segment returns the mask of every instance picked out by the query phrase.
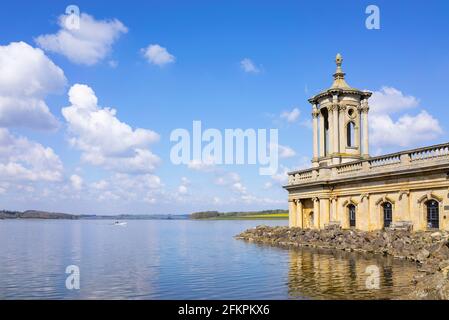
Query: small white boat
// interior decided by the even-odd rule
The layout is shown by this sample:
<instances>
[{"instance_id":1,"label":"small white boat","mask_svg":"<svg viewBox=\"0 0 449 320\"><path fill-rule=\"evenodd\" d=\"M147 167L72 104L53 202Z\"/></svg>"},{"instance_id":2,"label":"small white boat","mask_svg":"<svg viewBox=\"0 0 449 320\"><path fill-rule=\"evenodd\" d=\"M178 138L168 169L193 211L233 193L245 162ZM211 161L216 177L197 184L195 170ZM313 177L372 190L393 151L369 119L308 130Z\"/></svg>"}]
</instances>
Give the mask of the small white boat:
<instances>
[{"instance_id":1,"label":"small white boat","mask_svg":"<svg viewBox=\"0 0 449 320\"><path fill-rule=\"evenodd\" d=\"M121 221L123 222L117 221L116 220L113 224L113 225L118 226L126 226L127 224L127 222Z\"/></svg>"}]
</instances>

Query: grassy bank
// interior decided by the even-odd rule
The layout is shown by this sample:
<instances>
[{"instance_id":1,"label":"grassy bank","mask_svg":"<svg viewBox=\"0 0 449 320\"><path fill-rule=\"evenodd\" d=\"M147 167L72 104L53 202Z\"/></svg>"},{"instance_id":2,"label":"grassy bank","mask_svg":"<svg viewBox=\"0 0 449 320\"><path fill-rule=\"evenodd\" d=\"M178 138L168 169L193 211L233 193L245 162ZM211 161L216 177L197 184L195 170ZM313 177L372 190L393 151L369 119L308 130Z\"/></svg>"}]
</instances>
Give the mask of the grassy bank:
<instances>
[{"instance_id":1,"label":"grassy bank","mask_svg":"<svg viewBox=\"0 0 449 320\"><path fill-rule=\"evenodd\" d=\"M193 213L190 216L191 219L200 220L261 220L266 219L281 220L288 219L288 212L284 210L278 209L280 210L271 210L248 212L229 212L223 213L216 211L199 212Z\"/></svg>"},{"instance_id":2,"label":"grassy bank","mask_svg":"<svg viewBox=\"0 0 449 320\"><path fill-rule=\"evenodd\" d=\"M254 220L267 220L271 219L276 220L287 220L288 218L288 213L284 214L264 214L256 215L236 216L223 216L210 218L200 219L203 220Z\"/></svg>"}]
</instances>

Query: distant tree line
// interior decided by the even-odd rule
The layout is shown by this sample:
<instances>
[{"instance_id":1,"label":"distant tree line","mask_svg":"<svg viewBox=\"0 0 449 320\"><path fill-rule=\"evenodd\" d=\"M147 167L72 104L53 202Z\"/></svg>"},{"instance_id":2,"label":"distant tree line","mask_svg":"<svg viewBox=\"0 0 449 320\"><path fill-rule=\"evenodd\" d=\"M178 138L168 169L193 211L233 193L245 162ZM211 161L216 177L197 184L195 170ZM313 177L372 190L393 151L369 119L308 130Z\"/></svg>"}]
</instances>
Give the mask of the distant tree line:
<instances>
[{"instance_id":1,"label":"distant tree line","mask_svg":"<svg viewBox=\"0 0 449 320\"><path fill-rule=\"evenodd\" d=\"M57 213L41 211L33 210L29 210L22 212L18 211L0 210L0 219L78 219L79 216L69 214L61 213Z\"/></svg>"},{"instance_id":2,"label":"distant tree line","mask_svg":"<svg viewBox=\"0 0 449 320\"><path fill-rule=\"evenodd\" d=\"M207 219L211 218L228 217L237 217L248 216L259 215L280 214L288 212L285 210L279 209L274 210L253 211L247 212L224 212L212 211L196 212L191 214L190 217L192 219Z\"/></svg>"}]
</instances>

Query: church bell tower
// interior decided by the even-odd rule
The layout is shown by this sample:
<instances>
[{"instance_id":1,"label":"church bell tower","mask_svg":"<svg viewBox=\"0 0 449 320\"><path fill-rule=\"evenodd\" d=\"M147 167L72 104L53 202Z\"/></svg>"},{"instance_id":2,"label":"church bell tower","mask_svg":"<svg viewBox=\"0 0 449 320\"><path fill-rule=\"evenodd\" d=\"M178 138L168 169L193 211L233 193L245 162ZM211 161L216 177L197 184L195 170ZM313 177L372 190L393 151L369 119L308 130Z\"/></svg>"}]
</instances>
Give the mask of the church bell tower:
<instances>
[{"instance_id":1,"label":"church bell tower","mask_svg":"<svg viewBox=\"0 0 449 320\"><path fill-rule=\"evenodd\" d=\"M372 93L367 91L363 91L350 87L345 80L345 74L342 69L343 57L338 53L335 60L337 67L336 71L333 76L334 80L331 87L309 99L309 101L312 105L313 129L313 157L312 161L313 167L334 165L369 158L368 119L369 106L368 105L368 100Z\"/></svg>"}]
</instances>

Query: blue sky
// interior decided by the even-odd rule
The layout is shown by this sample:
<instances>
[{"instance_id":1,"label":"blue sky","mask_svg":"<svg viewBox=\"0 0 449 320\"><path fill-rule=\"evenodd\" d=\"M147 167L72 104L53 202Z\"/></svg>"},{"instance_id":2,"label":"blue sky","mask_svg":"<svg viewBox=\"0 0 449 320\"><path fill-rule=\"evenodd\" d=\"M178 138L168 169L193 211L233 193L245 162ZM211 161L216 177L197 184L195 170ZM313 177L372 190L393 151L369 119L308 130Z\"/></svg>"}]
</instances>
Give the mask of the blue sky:
<instances>
[{"instance_id":1,"label":"blue sky","mask_svg":"<svg viewBox=\"0 0 449 320\"><path fill-rule=\"evenodd\" d=\"M338 51L343 55L347 82L354 87L375 92L370 111L371 154L379 154L447 141L449 88L447 77L449 73L449 5L446 0L415 3L408 1L173 1L41 1L35 4L27 0L2 5L0 16L0 139L0 208L15 210L36 209L80 213L187 213L199 210L252 210L287 207L286 193L282 188L286 171L309 166L312 149L309 97L330 86L335 69L334 58ZM170 133L177 128L191 129L193 120L201 120L204 128L275 128L279 129L279 143L283 148L279 172L273 176L260 176L256 165L217 166L197 169L170 163ZM77 117L83 100L94 96L98 99L95 109L113 133L95 131ZM69 4L75 4L81 9L81 35L67 32L71 40L65 42L58 19ZM380 10L380 31L365 28L366 6L376 4ZM132 171L127 164L138 161L148 169ZM125 158L110 153L111 146L118 148ZM115 108L116 115L102 113L105 107ZM74 114L66 117L61 110L69 106ZM246 59L254 69L243 69L242 63ZM136 147L146 155L143 160L137 156ZM68 95L72 88L72 96L79 104L70 102ZM136 133L137 127L145 131L140 139ZM155 51L152 56L147 50L151 45ZM48 124L49 119L56 121L54 127ZM30 85L38 88L30 93Z\"/></svg>"}]
</instances>

